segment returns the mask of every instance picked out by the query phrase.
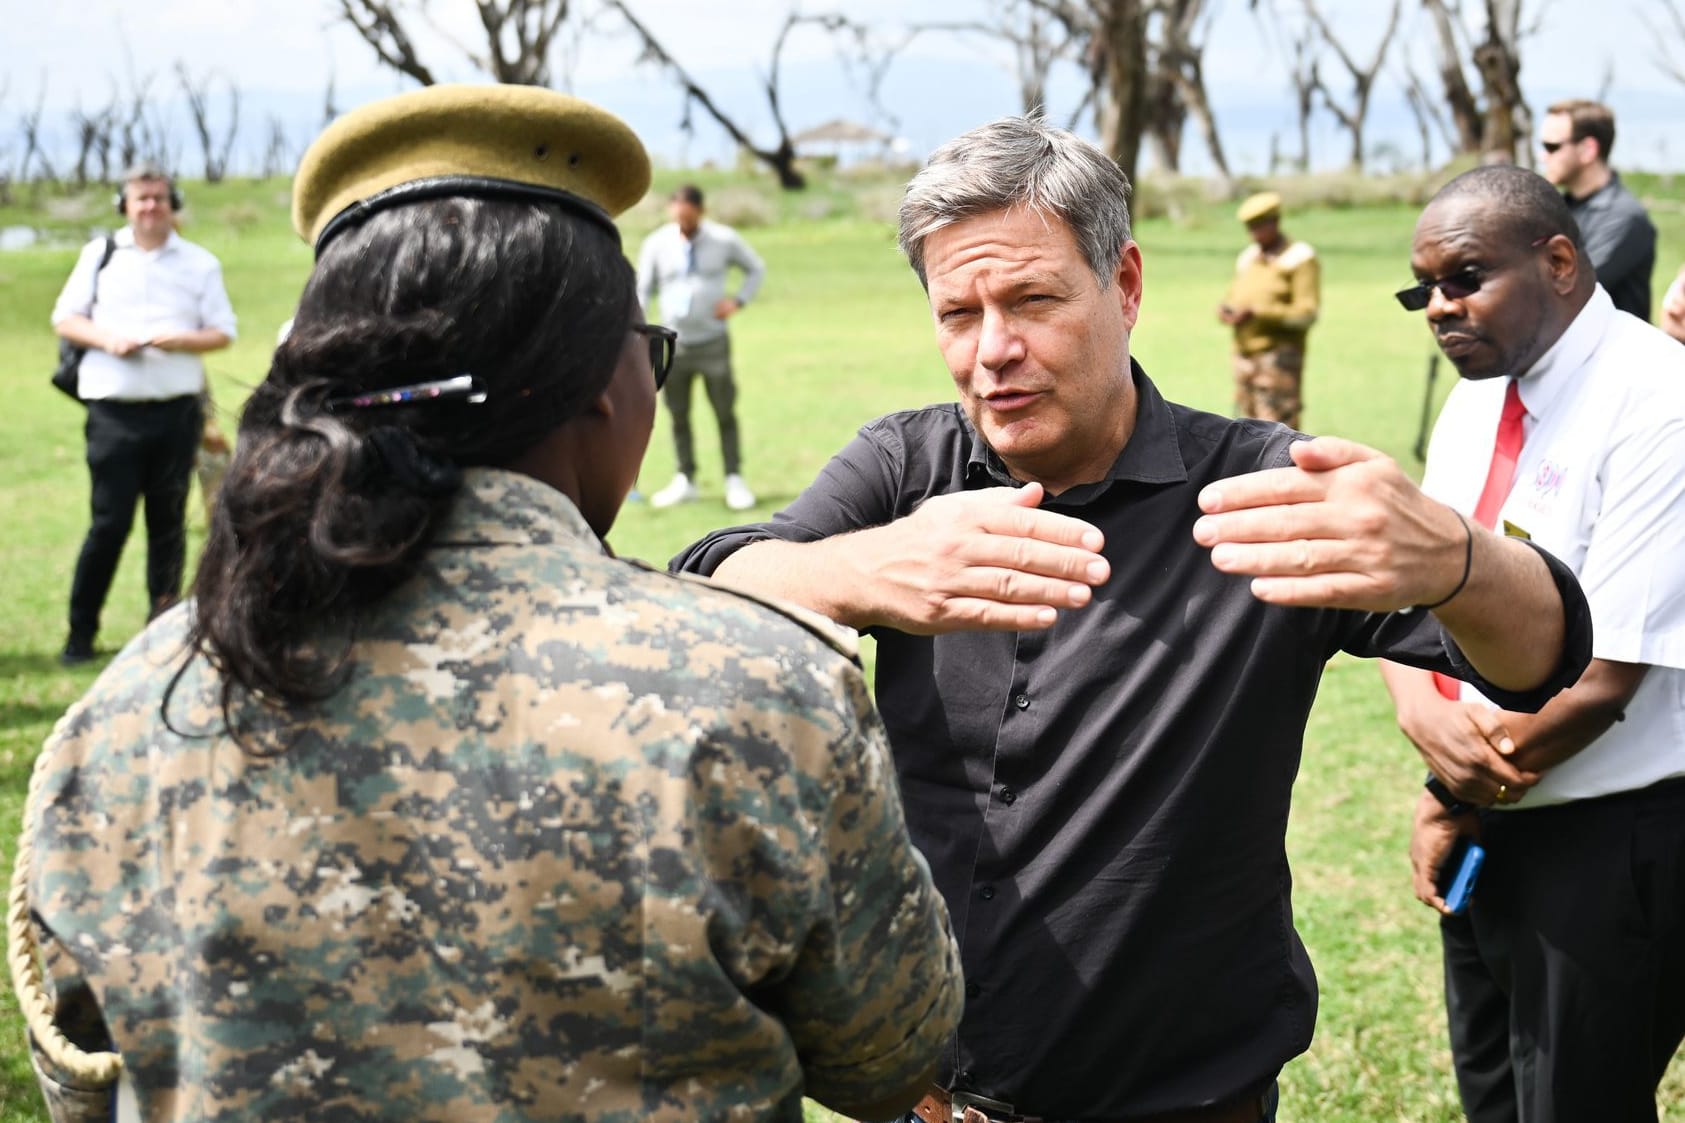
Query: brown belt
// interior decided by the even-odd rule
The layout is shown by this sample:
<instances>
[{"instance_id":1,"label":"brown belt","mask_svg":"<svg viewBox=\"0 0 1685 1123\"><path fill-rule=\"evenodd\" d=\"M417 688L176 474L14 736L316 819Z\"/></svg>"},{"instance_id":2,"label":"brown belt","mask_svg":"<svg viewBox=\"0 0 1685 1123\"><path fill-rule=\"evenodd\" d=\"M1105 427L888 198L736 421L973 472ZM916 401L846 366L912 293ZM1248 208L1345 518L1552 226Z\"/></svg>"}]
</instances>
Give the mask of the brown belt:
<instances>
[{"instance_id":1,"label":"brown belt","mask_svg":"<svg viewBox=\"0 0 1685 1123\"><path fill-rule=\"evenodd\" d=\"M960 1104L956 1105L954 1096L941 1087L935 1087L914 1107L913 1112L924 1123L1048 1123L1045 1117L1017 1114L1010 1105L963 1094L959 1096ZM1216 1105L1116 1120L1087 1120L1083 1123L1257 1123L1264 1118L1264 1105L1260 1096L1252 1095Z\"/></svg>"}]
</instances>

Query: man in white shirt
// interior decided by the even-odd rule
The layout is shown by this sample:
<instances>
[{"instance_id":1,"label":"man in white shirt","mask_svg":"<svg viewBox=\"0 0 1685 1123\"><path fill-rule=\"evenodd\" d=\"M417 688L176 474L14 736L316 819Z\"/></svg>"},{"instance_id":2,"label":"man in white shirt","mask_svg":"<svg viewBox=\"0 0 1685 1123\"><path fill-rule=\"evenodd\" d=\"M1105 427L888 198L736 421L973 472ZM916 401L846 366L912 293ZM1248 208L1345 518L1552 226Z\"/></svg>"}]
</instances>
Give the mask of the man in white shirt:
<instances>
[{"instance_id":1,"label":"man in white shirt","mask_svg":"<svg viewBox=\"0 0 1685 1123\"><path fill-rule=\"evenodd\" d=\"M185 559L185 508L194 457L202 432L203 353L229 346L237 326L216 257L174 232L180 197L166 172L147 163L126 172L115 204L129 223L114 236L115 249L102 269L104 238L86 246L51 312L56 334L88 350L81 363L79 393L88 408L85 434L91 483L91 526L79 555L71 593L68 638L59 660L73 666L91 660L101 612L139 502L144 502L148 544L147 577L150 615L155 615L178 599Z\"/></svg>"},{"instance_id":2,"label":"man in white shirt","mask_svg":"<svg viewBox=\"0 0 1685 1123\"><path fill-rule=\"evenodd\" d=\"M1685 710L1685 351L1661 332L1617 308L1596 277L1574 217L1546 180L1520 168L1491 165L1456 178L1431 201L1416 226L1411 264L1419 283L1398 295L1407 308L1424 309L1438 344L1462 374L1434 429L1423 488L1461 512L1528 538L1571 566L1587 594L1594 626L1593 661L1577 683L1532 716L1499 710L1466 684L1442 697L1428 673L1390 664L1383 669L1401 724L1432 770L1418 803L1411 851L1416 896L1441 912L1451 1042L1464 1111L1474 1122L1655 1119L1654 1091L1685 1031ZM1463 915L1450 915L1436 882L1457 835L1477 835L1487 851L1471 905Z\"/></svg>"},{"instance_id":3,"label":"man in white shirt","mask_svg":"<svg viewBox=\"0 0 1685 1123\"><path fill-rule=\"evenodd\" d=\"M695 376L701 375L718 424L725 475L725 501L732 510L746 510L757 502L741 475L741 447L735 411L736 395L727 322L753 298L764 278L764 262L731 227L703 219L703 193L692 184L676 189L668 204L672 221L652 233L642 245L638 267L638 295L645 308L659 294L661 319L678 332L677 348L663 396L671 417L678 472L674 480L651 496L651 506L666 507L698 498L695 455L690 420L691 391ZM726 294L728 269L738 267L742 280L734 295Z\"/></svg>"}]
</instances>

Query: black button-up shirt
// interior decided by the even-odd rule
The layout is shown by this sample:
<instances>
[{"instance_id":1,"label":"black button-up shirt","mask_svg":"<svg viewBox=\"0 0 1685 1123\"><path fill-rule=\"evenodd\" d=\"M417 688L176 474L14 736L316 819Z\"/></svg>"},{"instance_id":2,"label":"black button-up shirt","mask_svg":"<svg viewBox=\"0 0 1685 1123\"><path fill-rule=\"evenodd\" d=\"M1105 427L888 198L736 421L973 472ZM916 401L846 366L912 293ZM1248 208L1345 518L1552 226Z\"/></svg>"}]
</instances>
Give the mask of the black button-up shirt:
<instances>
[{"instance_id":1,"label":"black button-up shirt","mask_svg":"<svg viewBox=\"0 0 1685 1123\"><path fill-rule=\"evenodd\" d=\"M1229 476L1287 464L1294 432L1270 422L1236 421L1167 403L1136 366L1139 413L1132 437L1104 481L1071 488L1043 505L1097 524L1113 574L1084 609L1063 612L1049 631L972 632L926 637L879 629L875 692L889 730L913 839L927 857L959 933L969 998L944 1081L1045 1117L1110 1118L1200 1106L1265 1087L1310 1042L1317 1000L1313 972L1292 924L1285 830L1304 729L1325 661L1339 649L1463 675L1503 705L1530 711L1578 676L1590 655L1589 613L1570 573L1551 561L1571 617L1565 664L1547 688L1519 696L1480 682L1429 613L1383 614L1271 607L1250 596L1247 579L1217 572L1191 534L1201 487ZM866 425L809 489L770 523L714 533L674 559L674 567L708 574L735 549L768 536L805 542L898 519L938 493L1015 483L954 404L891 415Z\"/></svg>"}]
</instances>

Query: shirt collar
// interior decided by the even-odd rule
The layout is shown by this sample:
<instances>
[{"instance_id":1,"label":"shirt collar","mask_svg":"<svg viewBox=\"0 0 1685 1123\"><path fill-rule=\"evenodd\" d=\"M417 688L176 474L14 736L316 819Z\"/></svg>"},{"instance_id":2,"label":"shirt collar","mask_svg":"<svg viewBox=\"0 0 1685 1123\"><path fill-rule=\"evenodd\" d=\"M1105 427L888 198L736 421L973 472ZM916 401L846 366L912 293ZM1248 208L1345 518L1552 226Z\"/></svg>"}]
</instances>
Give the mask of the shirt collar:
<instances>
[{"instance_id":1,"label":"shirt collar","mask_svg":"<svg viewBox=\"0 0 1685 1123\"><path fill-rule=\"evenodd\" d=\"M1134 427L1124 447L1102 480L1074 487L1061 494L1080 499L1088 494L1086 489L1125 480L1155 484L1185 482L1188 477L1181 451L1174 417L1167 403L1136 360L1130 356L1131 376L1136 393L1137 410ZM965 470L965 487L976 488L1005 484L1018 487L1022 482L1012 478L1003 461L976 433L967 417L965 423L973 438Z\"/></svg>"},{"instance_id":2,"label":"shirt collar","mask_svg":"<svg viewBox=\"0 0 1685 1123\"><path fill-rule=\"evenodd\" d=\"M464 470L464 482L434 537L435 545L579 545L606 555L605 547L573 503L560 491L522 474L500 469L473 467Z\"/></svg>"},{"instance_id":3,"label":"shirt collar","mask_svg":"<svg viewBox=\"0 0 1685 1123\"><path fill-rule=\"evenodd\" d=\"M1618 172L1611 171L1610 176L1604 185L1582 196L1578 196L1565 192L1566 200L1573 206L1587 206L1600 197L1606 202L1610 200L1619 193L1620 179Z\"/></svg>"},{"instance_id":4,"label":"shirt collar","mask_svg":"<svg viewBox=\"0 0 1685 1123\"><path fill-rule=\"evenodd\" d=\"M114 244L119 248L136 248L135 234L132 227L126 224L112 235ZM167 235L165 242L161 244L155 252L162 253L176 249L181 243L180 235L173 230Z\"/></svg>"},{"instance_id":5,"label":"shirt collar","mask_svg":"<svg viewBox=\"0 0 1685 1123\"><path fill-rule=\"evenodd\" d=\"M1587 302L1556 341L1518 381L1517 389L1527 413L1534 418L1545 416L1554 401L1572 381L1576 372L1588 361L1608 330L1615 312L1612 300L1602 285L1597 285Z\"/></svg>"}]
</instances>

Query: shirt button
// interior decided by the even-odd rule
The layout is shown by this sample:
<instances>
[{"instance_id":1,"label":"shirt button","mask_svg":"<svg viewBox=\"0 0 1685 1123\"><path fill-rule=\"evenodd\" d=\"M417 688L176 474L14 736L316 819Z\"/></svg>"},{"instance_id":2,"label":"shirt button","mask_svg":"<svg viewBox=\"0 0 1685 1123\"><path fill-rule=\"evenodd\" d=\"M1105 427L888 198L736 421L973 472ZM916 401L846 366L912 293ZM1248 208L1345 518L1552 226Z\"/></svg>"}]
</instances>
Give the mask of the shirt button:
<instances>
[{"instance_id":1,"label":"shirt button","mask_svg":"<svg viewBox=\"0 0 1685 1123\"><path fill-rule=\"evenodd\" d=\"M1017 794L1012 790L1008 788L1002 790L1000 794L1000 798L1003 803L1009 805L1013 804L1017 798Z\"/></svg>"},{"instance_id":2,"label":"shirt button","mask_svg":"<svg viewBox=\"0 0 1685 1123\"><path fill-rule=\"evenodd\" d=\"M996 891L992 885L984 885L979 890L979 895L984 901L991 900L995 897Z\"/></svg>"},{"instance_id":3,"label":"shirt button","mask_svg":"<svg viewBox=\"0 0 1685 1123\"><path fill-rule=\"evenodd\" d=\"M967 998L975 998L979 996L981 990L980 985L974 982L968 982L965 986L964 991Z\"/></svg>"},{"instance_id":4,"label":"shirt button","mask_svg":"<svg viewBox=\"0 0 1685 1123\"><path fill-rule=\"evenodd\" d=\"M1014 703L1018 709L1023 710L1028 708L1030 704L1030 699L1028 695L1024 693L1018 693L1014 699Z\"/></svg>"}]
</instances>

